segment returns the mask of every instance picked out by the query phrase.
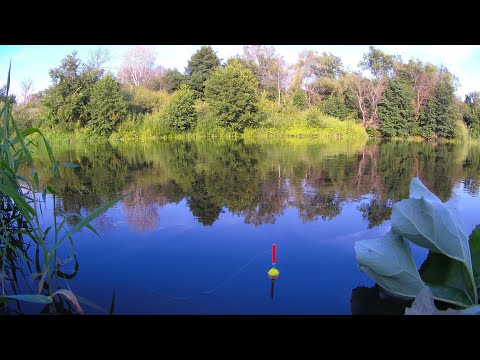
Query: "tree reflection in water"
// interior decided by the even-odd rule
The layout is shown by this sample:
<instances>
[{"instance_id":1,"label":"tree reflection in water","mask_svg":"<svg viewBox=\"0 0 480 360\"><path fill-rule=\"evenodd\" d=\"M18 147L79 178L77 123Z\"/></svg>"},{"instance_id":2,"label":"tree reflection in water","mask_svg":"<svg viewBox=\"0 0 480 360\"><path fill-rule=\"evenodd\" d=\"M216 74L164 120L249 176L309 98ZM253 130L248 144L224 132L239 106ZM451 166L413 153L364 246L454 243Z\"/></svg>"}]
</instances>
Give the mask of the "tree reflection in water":
<instances>
[{"instance_id":1,"label":"tree reflection in water","mask_svg":"<svg viewBox=\"0 0 480 360\"><path fill-rule=\"evenodd\" d=\"M85 214L120 194L129 194L121 202L120 207L132 230L138 232L155 230L160 226L163 206L184 202L194 219L205 226L213 226L224 211L236 214L247 224L258 226L275 223L289 209L295 209L303 222L329 221L340 215L346 202L357 202L356 207L369 229L380 225L391 217L393 202L409 197L410 178L418 175L424 184L444 202L451 197L454 186L461 182L466 192L477 196L480 183L480 146L473 144L436 144L420 142L326 143L314 140L287 140L277 141L250 142L238 141L161 141L150 144L115 144L56 146L55 152L60 162L80 163L82 168L62 171L60 177L53 179L57 193L59 215L75 212ZM350 306L353 314L382 313L402 313L408 303L388 296L378 286L353 288ZM38 152L35 160L40 179L48 179L50 167L47 153ZM105 231L114 227L113 219L105 214L94 221L95 228ZM7 267L13 281L20 271ZM74 277L75 271L62 275ZM68 220L72 226L76 218ZM62 304L56 304L62 312ZM15 264L13 257L9 263Z\"/></svg>"},{"instance_id":2,"label":"tree reflection in water","mask_svg":"<svg viewBox=\"0 0 480 360\"><path fill-rule=\"evenodd\" d=\"M122 202L123 210L133 230L144 231L157 228L161 220L161 207L170 203L177 203L185 199L193 217L206 226L214 224L224 209L241 216L245 223L257 226L274 223L288 207L295 207L302 221L331 220L340 214L344 201L359 201L358 209L370 228L378 226L391 216L392 202L408 197L410 178L417 176L444 201L451 197L454 184L463 179L464 189L473 194L478 193L480 168L480 146L463 144L438 145L418 142L343 143L325 143L309 140L259 142L247 143L240 141L161 141L154 144L82 146L56 149L60 161L81 163L81 170L64 172L54 181L58 192L59 212L89 212L100 204L120 194L129 194ZM37 160L41 178L47 175L47 154L39 153ZM108 228L109 220L104 217L95 221Z\"/></svg>"}]
</instances>

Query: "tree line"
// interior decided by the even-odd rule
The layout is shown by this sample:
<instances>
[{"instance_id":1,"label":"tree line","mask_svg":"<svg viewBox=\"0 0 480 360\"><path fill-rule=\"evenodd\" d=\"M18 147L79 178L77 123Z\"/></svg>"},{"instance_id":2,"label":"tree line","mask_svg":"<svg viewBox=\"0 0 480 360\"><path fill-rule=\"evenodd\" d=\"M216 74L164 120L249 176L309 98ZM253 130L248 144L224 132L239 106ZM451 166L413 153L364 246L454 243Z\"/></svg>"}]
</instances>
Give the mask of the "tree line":
<instances>
[{"instance_id":1,"label":"tree line","mask_svg":"<svg viewBox=\"0 0 480 360\"><path fill-rule=\"evenodd\" d=\"M355 71L346 71L341 58L330 53L302 50L294 64L287 64L283 57L272 47L255 45L243 47L243 53L223 61L210 46L203 46L191 56L183 72L158 65L153 48L136 46L126 52L119 70L115 75L104 67L110 59L110 53L102 47L92 51L88 60L84 63L75 52L65 57L59 66L49 70L51 85L43 91L32 93L32 81L27 79L22 82L21 101L11 94L11 100L15 102L14 115L23 126L34 126L69 133L81 131L106 137L114 135L118 138L140 138L192 132L210 134L222 132L243 133L254 129L267 130L273 133L318 134L311 129L323 129L339 135L367 133L372 136L391 137L419 137L430 140L437 138L463 139L480 137L480 92L466 93L464 101L455 95L459 80L445 67L410 59L406 63L400 56L387 54L371 45ZM1 90L0 101L5 101L6 93Z\"/></svg>"}]
</instances>

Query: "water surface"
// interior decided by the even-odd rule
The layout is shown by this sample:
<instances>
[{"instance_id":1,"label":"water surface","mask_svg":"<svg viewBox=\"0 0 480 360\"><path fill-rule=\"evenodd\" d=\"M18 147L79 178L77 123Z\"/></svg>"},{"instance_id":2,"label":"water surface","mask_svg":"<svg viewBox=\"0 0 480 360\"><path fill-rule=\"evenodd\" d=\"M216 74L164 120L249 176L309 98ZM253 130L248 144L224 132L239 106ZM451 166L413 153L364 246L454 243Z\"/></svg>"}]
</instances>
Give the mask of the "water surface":
<instances>
[{"instance_id":1,"label":"water surface","mask_svg":"<svg viewBox=\"0 0 480 360\"><path fill-rule=\"evenodd\" d=\"M410 179L418 175L426 186L444 201L454 198L462 214L469 234L480 221L479 210L480 150L479 145L461 144L435 145L428 143L398 142L371 143L321 142L310 140L281 140L267 142L161 141L149 144L91 145L73 144L53 147L59 161L81 164L80 169L62 168L60 178L49 179L47 154L37 153L37 166L41 178L52 180L57 194L58 215L73 212L88 213L104 202L120 194L129 195L93 223L101 238L86 230L76 234L74 239L79 271L67 283L75 293L108 310L114 290L116 314L322 314L401 313L404 306L384 296L367 276L359 271L354 252L354 241L380 236L389 231L392 202L408 197ZM271 243L277 243L277 264L280 274L273 286L266 274L271 267ZM427 255L423 249L415 248L414 253L419 267ZM27 304L21 309L27 313L38 313L41 307ZM52 223L51 199L44 217L45 223ZM100 310L85 305L86 314L101 314ZM74 261L64 266L65 273L74 273ZM69 249L65 248L63 256L67 258Z\"/></svg>"}]
</instances>

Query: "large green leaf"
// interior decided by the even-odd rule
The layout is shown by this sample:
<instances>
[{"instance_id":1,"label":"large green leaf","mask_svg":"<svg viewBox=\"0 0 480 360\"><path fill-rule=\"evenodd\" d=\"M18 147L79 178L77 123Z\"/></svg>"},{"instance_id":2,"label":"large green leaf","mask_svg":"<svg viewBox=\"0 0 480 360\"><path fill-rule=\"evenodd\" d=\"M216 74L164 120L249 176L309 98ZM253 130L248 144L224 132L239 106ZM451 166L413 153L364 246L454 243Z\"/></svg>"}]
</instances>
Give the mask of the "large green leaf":
<instances>
[{"instance_id":1,"label":"large green leaf","mask_svg":"<svg viewBox=\"0 0 480 360\"><path fill-rule=\"evenodd\" d=\"M433 202L441 202L441 200L424 185L418 177L413 177L410 183L410 198L414 198L419 199L423 197L425 200Z\"/></svg>"},{"instance_id":2,"label":"large green leaf","mask_svg":"<svg viewBox=\"0 0 480 360\"><path fill-rule=\"evenodd\" d=\"M457 210L450 204L443 203L424 186L418 178L414 178L411 182L411 196L421 197L406 199L398 202L393 205L392 216L392 232L402 236L420 246L439 253L459 261L464 264L468 277L466 280L472 285L465 285L469 291L469 297L476 302L478 301L472 266L472 263L468 239L463 222Z\"/></svg>"},{"instance_id":3,"label":"large green leaf","mask_svg":"<svg viewBox=\"0 0 480 360\"><path fill-rule=\"evenodd\" d=\"M471 295L473 291L469 275L462 263L440 254L436 253L430 253L420 268L419 272L423 281L430 287L435 299L465 307L475 304L475 302Z\"/></svg>"},{"instance_id":4,"label":"large green leaf","mask_svg":"<svg viewBox=\"0 0 480 360\"><path fill-rule=\"evenodd\" d=\"M360 269L368 275L388 292L401 297L414 298L419 291L425 286L419 274L408 243L400 236L389 232L381 238L358 241L354 245L357 260L360 266Z\"/></svg>"},{"instance_id":5,"label":"large green leaf","mask_svg":"<svg viewBox=\"0 0 480 360\"><path fill-rule=\"evenodd\" d=\"M477 288L480 288L480 225L478 225L471 234L469 238L469 242L471 255L471 260Z\"/></svg>"}]
</instances>

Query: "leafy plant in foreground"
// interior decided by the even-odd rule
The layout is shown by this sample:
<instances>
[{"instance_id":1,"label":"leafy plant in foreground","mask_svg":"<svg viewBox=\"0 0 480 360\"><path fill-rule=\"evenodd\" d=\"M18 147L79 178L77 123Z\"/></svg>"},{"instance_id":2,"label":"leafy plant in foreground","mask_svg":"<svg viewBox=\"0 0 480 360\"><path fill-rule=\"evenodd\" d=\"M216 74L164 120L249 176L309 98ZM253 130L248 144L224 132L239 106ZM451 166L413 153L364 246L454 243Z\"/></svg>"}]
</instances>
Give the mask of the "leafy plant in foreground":
<instances>
[{"instance_id":1,"label":"leafy plant in foreground","mask_svg":"<svg viewBox=\"0 0 480 360\"><path fill-rule=\"evenodd\" d=\"M469 308L478 304L478 294L477 290L480 286L480 224L468 237L461 217L452 202L443 203L440 199L428 190L418 178L413 178L410 185L410 198L394 203L392 213L392 230L381 238L360 241L355 244L355 252L360 268L390 294L405 298L413 298L422 293L419 303L424 300L428 302L428 291L424 290L427 286L434 299L463 308ZM408 241L429 250L429 255L418 271Z\"/></svg>"},{"instance_id":2,"label":"leafy plant in foreground","mask_svg":"<svg viewBox=\"0 0 480 360\"><path fill-rule=\"evenodd\" d=\"M10 70L9 70L6 89L7 99L0 113L0 174L0 202L2 209L0 224L0 278L1 282L0 305L7 311L6 303L22 301L47 304L46 313L58 313L59 306L64 309L63 300L68 301L68 307L73 307L79 315L83 312L78 299L67 285L68 289L59 287L58 278L67 279L72 276L61 272L61 266L67 262L76 259L72 235L85 226L98 235L94 228L88 224L120 199L118 198L108 202L85 217L75 214L66 214L61 222L57 225L55 191L49 184L41 188L38 174L33 166L29 178L19 175L19 170L25 166L32 166L32 156L29 148L35 145L31 139L32 135L38 134L45 145L52 168L53 177L59 177L59 166L74 167L79 165L69 163L61 164L55 160L51 147L44 135L36 128L28 128L22 131L18 127L11 113L12 102L8 97L10 81ZM23 268L31 269L32 264L36 271L30 276L38 280L38 288L31 294L18 294L16 289L12 284L16 283L16 273ZM42 203L46 203L47 193L53 197L53 225L43 228L38 214L43 212ZM71 246L70 256L66 260L60 261L56 254L59 246L68 240ZM29 240L36 247L35 262L30 259L24 246ZM66 227L67 219L77 218L76 224L70 228ZM50 233L53 241L46 238ZM5 283L12 279L9 286ZM75 271L79 271L77 262Z\"/></svg>"}]
</instances>

